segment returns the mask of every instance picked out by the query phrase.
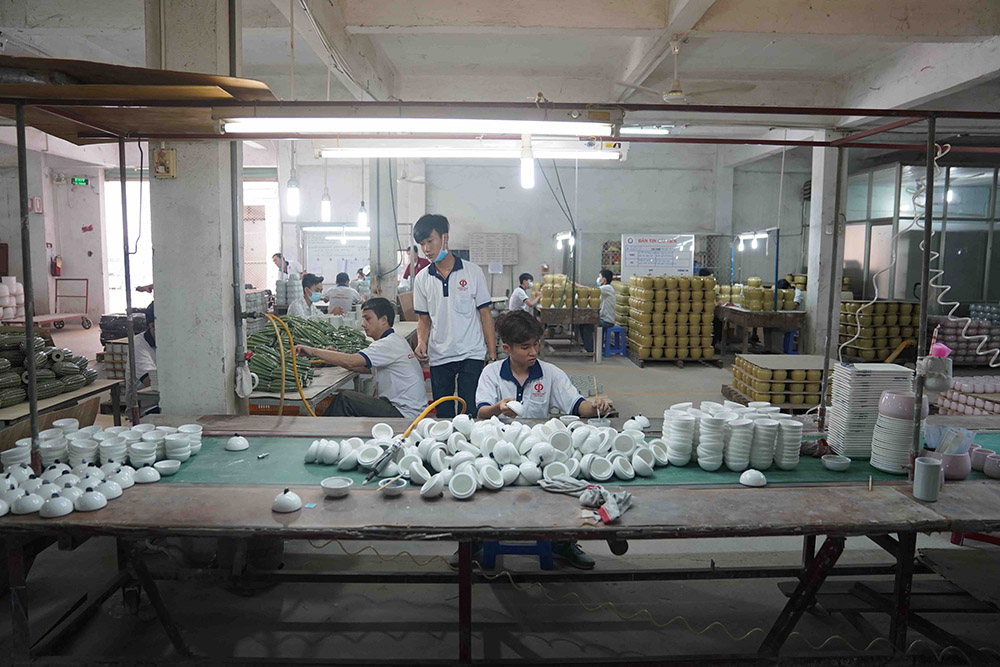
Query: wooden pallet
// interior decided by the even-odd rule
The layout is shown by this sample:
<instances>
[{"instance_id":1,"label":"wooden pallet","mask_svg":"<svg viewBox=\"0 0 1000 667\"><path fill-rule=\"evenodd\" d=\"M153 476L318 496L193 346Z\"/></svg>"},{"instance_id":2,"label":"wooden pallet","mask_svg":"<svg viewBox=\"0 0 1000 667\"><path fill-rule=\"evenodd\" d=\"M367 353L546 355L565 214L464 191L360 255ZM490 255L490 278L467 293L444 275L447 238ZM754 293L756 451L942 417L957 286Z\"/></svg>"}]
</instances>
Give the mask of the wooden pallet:
<instances>
[{"instance_id":1,"label":"wooden pallet","mask_svg":"<svg viewBox=\"0 0 1000 667\"><path fill-rule=\"evenodd\" d=\"M721 392L725 398L731 401L739 403L745 406L749 404L753 399L747 396L731 385L723 384L721 390ZM775 406L794 413L799 412L806 412L814 408L818 408L817 405L794 404L787 403L783 404L771 404Z\"/></svg>"},{"instance_id":2,"label":"wooden pallet","mask_svg":"<svg viewBox=\"0 0 1000 667\"><path fill-rule=\"evenodd\" d=\"M683 368L687 365L701 364L707 366L713 366L719 368L723 368L723 359L720 357L714 357L708 360L702 359L687 359L683 360L679 359L641 359L631 347L626 348L628 358L638 367L643 368L648 364L672 364L679 368Z\"/></svg>"}]
</instances>

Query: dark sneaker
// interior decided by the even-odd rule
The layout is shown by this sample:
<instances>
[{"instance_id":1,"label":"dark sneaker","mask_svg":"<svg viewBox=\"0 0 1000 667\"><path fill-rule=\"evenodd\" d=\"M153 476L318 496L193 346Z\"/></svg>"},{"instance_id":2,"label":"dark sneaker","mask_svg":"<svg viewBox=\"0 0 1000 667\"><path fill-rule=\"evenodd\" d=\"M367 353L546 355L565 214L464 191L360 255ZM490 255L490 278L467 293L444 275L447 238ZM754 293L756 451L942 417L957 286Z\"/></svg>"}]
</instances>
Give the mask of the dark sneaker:
<instances>
[{"instance_id":1,"label":"dark sneaker","mask_svg":"<svg viewBox=\"0 0 1000 667\"><path fill-rule=\"evenodd\" d=\"M482 544L478 542L474 542L472 545L471 560L474 561L473 565L473 569L477 568L476 563L477 561L481 566L483 559L483 548ZM448 562L451 568L456 570L459 569L459 551L457 549Z\"/></svg>"},{"instance_id":2,"label":"dark sneaker","mask_svg":"<svg viewBox=\"0 0 1000 667\"><path fill-rule=\"evenodd\" d=\"M589 570L594 569L596 564L595 560L584 552L577 542L560 542L552 544L552 552L555 559L578 569Z\"/></svg>"}]
</instances>

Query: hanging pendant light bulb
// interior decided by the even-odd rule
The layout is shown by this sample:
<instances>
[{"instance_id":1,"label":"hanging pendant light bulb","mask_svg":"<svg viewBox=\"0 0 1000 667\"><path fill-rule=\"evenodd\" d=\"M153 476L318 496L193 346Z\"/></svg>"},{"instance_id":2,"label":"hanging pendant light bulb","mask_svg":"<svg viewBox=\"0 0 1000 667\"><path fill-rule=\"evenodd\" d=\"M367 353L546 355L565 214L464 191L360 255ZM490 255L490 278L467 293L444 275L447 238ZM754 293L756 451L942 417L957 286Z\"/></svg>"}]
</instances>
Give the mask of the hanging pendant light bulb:
<instances>
[{"instance_id":1,"label":"hanging pendant light bulb","mask_svg":"<svg viewBox=\"0 0 1000 667\"><path fill-rule=\"evenodd\" d=\"M331 218L331 200L328 189L324 187L324 191L321 200L321 211L320 213L321 221L325 223L330 222Z\"/></svg>"},{"instance_id":2,"label":"hanging pendant light bulb","mask_svg":"<svg viewBox=\"0 0 1000 667\"><path fill-rule=\"evenodd\" d=\"M568 243L570 248L573 248L575 245L575 236L571 235L568 238Z\"/></svg>"},{"instance_id":3,"label":"hanging pendant light bulb","mask_svg":"<svg viewBox=\"0 0 1000 667\"><path fill-rule=\"evenodd\" d=\"M752 238L751 243L751 248L756 250L758 247L758 241L756 235Z\"/></svg>"},{"instance_id":4,"label":"hanging pendant light bulb","mask_svg":"<svg viewBox=\"0 0 1000 667\"><path fill-rule=\"evenodd\" d=\"M368 229L368 215L364 200L362 199L358 214L358 229Z\"/></svg>"},{"instance_id":5,"label":"hanging pendant light bulb","mask_svg":"<svg viewBox=\"0 0 1000 667\"><path fill-rule=\"evenodd\" d=\"M340 241L341 245L346 245L346 226L345 224L342 228L342 233Z\"/></svg>"},{"instance_id":6,"label":"hanging pendant light bulb","mask_svg":"<svg viewBox=\"0 0 1000 667\"><path fill-rule=\"evenodd\" d=\"M737 248L739 252L743 252L745 249L744 241L741 237Z\"/></svg>"},{"instance_id":7,"label":"hanging pendant light bulb","mask_svg":"<svg viewBox=\"0 0 1000 667\"><path fill-rule=\"evenodd\" d=\"M287 183L286 192L286 207L288 216L292 218L297 218L300 212L301 205L299 184L297 179L295 147L294 141L291 145L291 160L290 177Z\"/></svg>"},{"instance_id":8,"label":"hanging pendant light bulb","mask_svg":"<svg viewBox=\"0 0 1000 667\"><path fill-rule=\"evenodd\" d=\"M520 163L520 180L522 189L533 189L535 184L535 163L531 146L531 140L530 135L522 135L522 149Z\"/></svg>"},{"instance_id":9,"label":"hanging pendant light bulb","mask_svg":"<svg viewBox=\"0 0 1000 667\"><path fill-rule=\"evenodd\" d=\"M561 238L557 238L556 247L559 251L563 249L562 239Z\"/></svg>"}]
</instances>

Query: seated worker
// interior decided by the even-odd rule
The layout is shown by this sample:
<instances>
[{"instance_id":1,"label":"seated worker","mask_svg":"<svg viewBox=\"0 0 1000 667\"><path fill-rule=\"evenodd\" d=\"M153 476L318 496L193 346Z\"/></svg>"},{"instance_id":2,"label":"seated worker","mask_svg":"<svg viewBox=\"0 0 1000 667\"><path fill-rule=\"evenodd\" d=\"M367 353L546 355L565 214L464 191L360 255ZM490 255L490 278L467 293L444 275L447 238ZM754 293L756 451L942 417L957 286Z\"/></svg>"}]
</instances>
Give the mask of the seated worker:
<instances>
[{"instance_id":1,"label":"seated worker","mask_svg":"<svg viewBox=\"0 0 1000 667\"><path fill-rule=\"evenodd\" d=\"M317 303L322 300L322 290L324 277L310 273L306 273L302 278L303 293L302 297L294 299L288 306L287 315L300 317L306 319L323 315L322 311L317 307Z\"/></svg>"},{"instance_id":2,"label":"seated worker","mask_svg":"<svg viewBox=\"0 0 1000 667\"><path fill-rule=\"evenodd\" d=\"M800 310L804 301L804 293L798 288L794 286L794 296L795 310ZM783 278L776 283L776 289L792 289L793 285Z\"/></svg>"},{"instance_id":3,"label":"seated worker","mask_svg":"<svg viewBox=\"0 0 1000 667\"><path fill-rule=\"evenodd\" d=\"M529 297L529 292L533 283L533 276L529 273L522 273L519 277L519 286L514 289L510 296L508 304L508 310L513 311L522 310L530 312L533 307L540 301L541 297Z\"/></svg>"},{"instance_id":4,"label":"seated worker","mask_svg":"<svg viewBox=\"0 0 1000 667\"><path fill-rule=\"evenodd\" d=\"M613 274L609 269L602 269L598 274L596 282L601 292L600 297L599 320L600 326L604 329L614 326L616 297L614 289L611 285ZM583 324L578 326L585 350L591 354L594 350L595 327L591 324Z\"/></svg>"},{"instance_id":5,"label":"seated worker","mask_svg":"<svg viewBox=\"0 0 1000 667\"><path fill-rule=\"evenodd\" d=\"M143 387L151 386L151 372L155 372L157 368L156 354L155 313L154 303L150 303L145 311L147 328L141 335L135 337L134 347L135 351L135 362L137 385Z\"/></svg>"},{"instance_id":6,"label":"seated worker","mask_svg":"<svg viewBox=\"0 0 1000 667\"><path fill-rule=\"evenodd\" d=\"M573 414L585 418L608 414L611 406L605 398L598 398L591 402L583 398L573 385L565 372L552 364L539 360L538 356L543 327L530 313L520 310L505 314L498 318L496 325L497 333L503 342L502 349L509 356L502 362L486 366L481 374L476 395L479 419L488 419L494 416L516 417L507 405L512 399L521 402L524 407L521 417L526 419L550 417L550 407L556 407L563 414ZM596 562L575 542L554 542L552 546L553 557L579 569L592 569Z\"/></svg>"},{"instance_id":7,"label":"seated worker","mask_svg":"<svg viewBox=\"0 0 1000 667\"><path fill-rule=\"evenodd\" d=\"M378 396L374 397L355 391L340 391L323 416L387 417L399 417L414 418L427 406L427 400L422 369L407 341L392 329L395 316L393 305L387 299L379 297L367 300L362 307L362 328L374 342L365 349L353 354L296 345L296 353L305 356L314 356L335 365L360 373L374 373Z\"/></svg>"},{"instance_id":8,"label":"seated worker","mask_svg":"<svg viewBox=\"0 0 1000 667\"><path fill-rule=\"evenodd\" d=\"M360 293L349 285L350 280L348 273L342 272L337 274L336 279L336 286L326 290L323 294L323 299L329 303L328 313L334 315L339 315L352 310L353 306L362 303L363 299Z\"/></svg>"}]
</instances>

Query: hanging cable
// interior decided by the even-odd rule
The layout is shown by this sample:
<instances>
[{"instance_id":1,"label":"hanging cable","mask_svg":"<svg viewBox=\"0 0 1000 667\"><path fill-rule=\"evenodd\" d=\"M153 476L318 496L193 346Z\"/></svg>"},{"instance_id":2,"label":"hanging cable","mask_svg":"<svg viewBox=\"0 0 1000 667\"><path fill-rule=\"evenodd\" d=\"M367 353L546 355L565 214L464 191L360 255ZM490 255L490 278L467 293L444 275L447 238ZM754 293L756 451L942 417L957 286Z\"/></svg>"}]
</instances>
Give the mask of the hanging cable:
<instances>
[{"instance_id":1,"label":"hanging cable","mask_svg":"<svg viewBox=\"0 0 1000 667\"><path fill-rule=\"evenodd\" d=\"M140 154L139 173L139 191L138 226L138 233L135 242L135 249L129 252L130 255L136 255L138 252L139 241L142 234L142 196L143 176L144 154L142 149L141 142L137 142L137 146Z\"/></svg>"}]
</instances>

